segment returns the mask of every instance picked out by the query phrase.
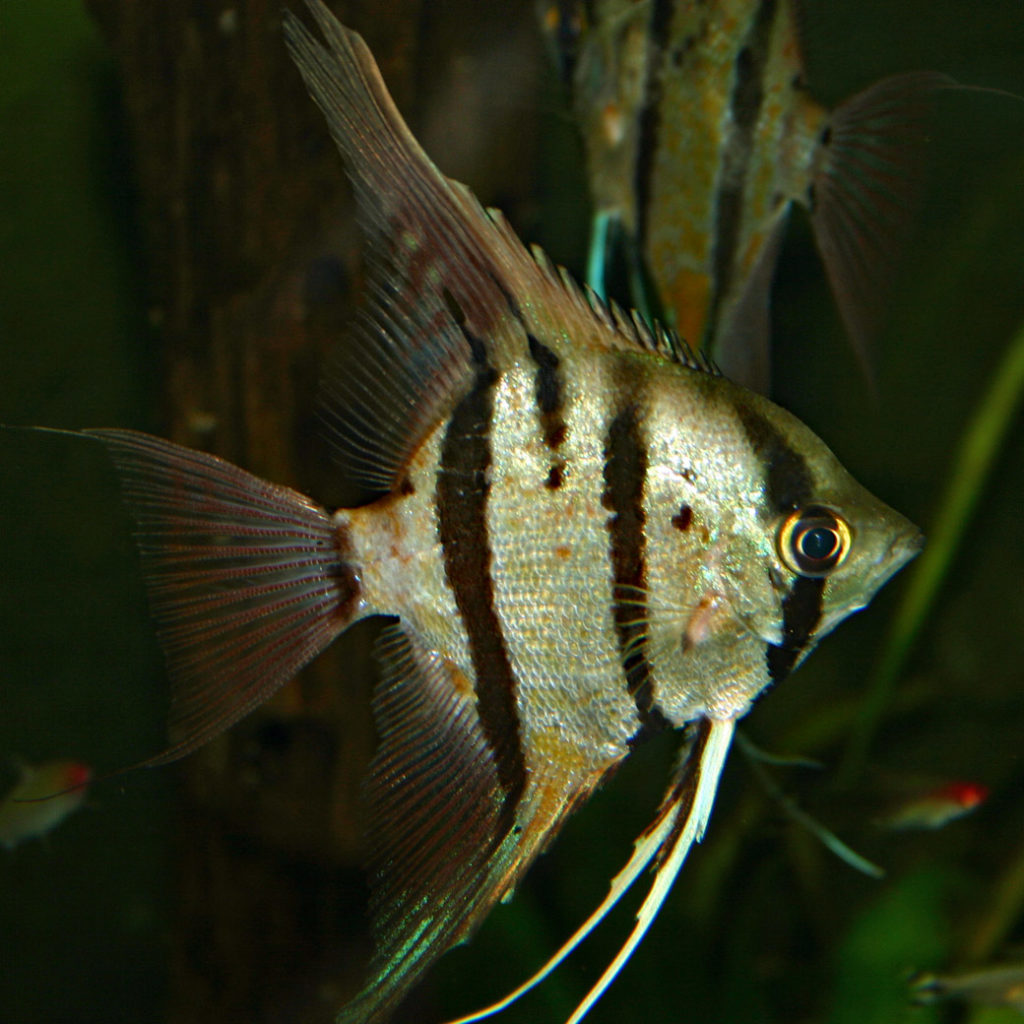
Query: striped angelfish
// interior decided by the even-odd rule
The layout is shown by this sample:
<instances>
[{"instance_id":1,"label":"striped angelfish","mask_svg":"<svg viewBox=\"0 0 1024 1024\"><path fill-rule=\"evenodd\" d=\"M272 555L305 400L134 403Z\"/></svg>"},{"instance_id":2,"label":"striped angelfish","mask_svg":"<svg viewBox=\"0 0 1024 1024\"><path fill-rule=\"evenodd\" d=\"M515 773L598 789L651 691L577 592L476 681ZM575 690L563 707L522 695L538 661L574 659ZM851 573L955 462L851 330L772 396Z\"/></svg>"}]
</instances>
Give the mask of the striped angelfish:
<instances>
[{"instance_id":1,"label":"striped angelfish","mask_svg":"<svg viewBox=\"0 0 1024 1024\"><path fill-rule=\"evenodd\" d=\"M645 735L689 725L690 748L658 812L602 906L546 968L559 961L652 861L659 867L633 936L572 1019L582 1017L641 938L690 848L703 832L735 723L765 687L786 677L822 635L868 600L919 548L919 530L860 487L813 434L785 411L714 373L674 338L585 295L539 251L527 252L503 219L437 170L408 131L362 38L340 25L318 0L307 0L322 41L290 13L284 21L288 47L344 158L366 235L368 282L351 349L327 386L326 422L344 471L382 496L368 505L330 513L300 493L261 480L214 456L131 431L93 430L113 459L136 530L148 595L175 695L169 749L148 763L164 763L201 745L260 704L352 623L370 615L392 616L377 645L381 676L372 704L380 740L368 783L375 953L365 989L340 1014L342 1024L381 1022L437 956L467 936L512 888L569 814Z\"/></svg>"},{"instance_id":2,"label":"striped angelfish","mask_svg":"<svg viewBox=\"0 0 1024 1024\"><path fill-rule=\"evenodd\" d=\"M916 71L884 78L829 112L808 93L798 31L803 15L796 0L557 0L542 4L542 20L558 54L584 140L594 209L589 281L602 296L611 256L622 253L633 298L663 312L694 346L706 349L731 377L764 392L769 384L769 300L772 278L790 208L795 201L809 209L814 236L847 331L862 362L880 322L894 265L908 230L924 156L929 99L939 90L957 87L946 75Z\"/></svg>"}]
</instances>

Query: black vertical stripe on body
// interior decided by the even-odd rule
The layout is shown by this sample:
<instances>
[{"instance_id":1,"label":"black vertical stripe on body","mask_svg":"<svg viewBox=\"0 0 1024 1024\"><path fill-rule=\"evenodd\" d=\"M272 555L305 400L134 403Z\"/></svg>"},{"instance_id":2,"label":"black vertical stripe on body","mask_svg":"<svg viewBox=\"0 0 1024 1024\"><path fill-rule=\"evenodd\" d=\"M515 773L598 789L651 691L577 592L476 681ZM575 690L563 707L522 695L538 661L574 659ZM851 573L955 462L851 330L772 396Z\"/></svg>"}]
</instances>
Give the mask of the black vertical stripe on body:
<instances>
[{"instance_id":1,"label":"black vertical stripe on body","mask_svg":"<svg viewBox=\"0 0 1024 1024\"><path fill-rule=\"evenodd\" d=\"M753 24L736 57L735 74L729 105L731 129L724 143L714 205L714 236L712 240L712 291L706 328L706 337L710 338L716 328L720 307L731 286L743 216L743 197L754 141L754 136L764 99L764 78L777 0L761 0Z\"/></svg>"},{"instance_id":2,"label":"black vertical stripe on body","mask_svg":"<svg viewBox=\"0 0 1024 1024\"><path fill-rule=\"evenodd\" d=\"M563 414L565 397L563 384L559 369L560 361L557 355L537 339L531 332L527 334L530 355L537 367L535 379L535 396L539 412L546 445L554 451L564 442L567 430Z\"/></svg>"},{"instance_id":3,"label":"black vertical stripe on body","mask_svg":"<svg viewBox=\"0 0 1024 1024\"><path fill-rule=\"evenodd\" d=\"M675 0L653 0L647 35L647 56L643 103L638 116L636 155L634 169L635 224L635 240L638 253L644 251L653 176L661 122L661 106L663 91L661 78L663 65L668 48Z\"/></svg>"},{"instance_id":4,"label":"black vertical stripe on body","mask_svg":"<svg viewBox=\"0 0 1024 1024\"><path fill-rule=\"evenodd\" d=\"M772 514L789 512L808 504L812 499L813 482L809 468L803 456L792 447L774 424L750 407L737 401L735 409L755 455L765 469L765 495L771 508Z\"/></svg>"},{"instance_id":5,"label":"black vertical stripe on body","mask_svg":"<svg viewBox=\"0 0 1024 1024\"><path fill-rule=\"evenodd\" d=\"M514 814L526 784L526 768L516 700L516 683L506 647L501 623L495 608L487 514L492 456L490 436L494 407L494 389L499 373L485 361L483 342L469 338L477 370L473 387L454 409L444 436L436 490L439 536L443 552L445 572L466 630L473 665L478 708L482 729L494 754L498 777L505 795L501 817L503 835L513 826Z\"/></svg>"},{"instance_id":6,"label":"black vertical stripe on body","mask_svg":"<svg viewBox=\"0 0 1024 1024\"><path fill-rule=\"evenodd\" d=\"M745 404L738 402L735 408L754 453L764 469L765 495L773 516L788 513L810 504L813 499L813 479L805 458L791 446L774 424ZM766 654L769 673L774 682L780 682L787 676L810 641L821 617L826 579L797 576L782 603L782 641L780 645L768 644Z\"/></svg>"},{"instance_id":7,"label":"black vertical stripe on body","mask_svg":"<svg viewBox=\"0 0 1024 1024\"><path fill-rule=\"evenodd\" d=\"M614 418L609 426L604 449L604 490L601 503L612 513L607 523L610 536L610 557L614 580L613 617L628 690L635 702L643 733L659 730L665 723L665 717L655 703L647 651L647 583L645 553L645 515L643 503L647 469L647 450L635 402L628 402Z\"/></svg>"}]
</instances>

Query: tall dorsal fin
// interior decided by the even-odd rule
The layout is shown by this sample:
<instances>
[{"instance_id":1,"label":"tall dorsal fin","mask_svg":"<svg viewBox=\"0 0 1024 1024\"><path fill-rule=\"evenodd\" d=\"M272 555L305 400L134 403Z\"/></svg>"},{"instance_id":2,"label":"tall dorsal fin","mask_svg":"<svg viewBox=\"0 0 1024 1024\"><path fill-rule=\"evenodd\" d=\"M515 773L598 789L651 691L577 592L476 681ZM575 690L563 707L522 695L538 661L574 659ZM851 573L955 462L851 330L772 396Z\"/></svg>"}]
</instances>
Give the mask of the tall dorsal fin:
<instances>
[{"instance_id":1,"label":"tall dorsal fin","mask_svg":"<svg viewBox=\"0 0 1024 1024\"><path fill-rule=\"evenodd\" d=\"M358 481L376 489L391 489L399 482L405 465L431 428L459 401L481 365L500 371L527 353L528 335L535 335L560 356L576 346L642 350L698 368L683 344L660 329L653 331L627 315L601 309L546 261L532 258L501 215L484 209L465 187L446 178L430 161L401 118L361 37L340 25L320 0L306 0L326 45L319 43L296 17L285 11L284 26L288 47L342 154L367 238L368 295L355 327L355 342L337 364L325 389L325 414L340 461Z\"/></svg>"},{"instance_id":2,"label":"tall dorsal fin","mask_svg":"<svg viewBox=\"0 0 1024 1024\"><path fill-rule=\"evenodd\" d=\"M445 178L425 154L399 114L361 37L340 25L320 0L306 3L327 45L319 43L299 20L285 11L284 29L289 50L344 159L367 240L367 296L355 327L355 340L334 370L325 391L326 416L340 459L356 478L371 487L389 489L396 484L405 463L430 429L460 397L472 379L475 364L506 365L519 329L503 291L491 226L485 211L465 188Z\"/></svg>"}]
</instances>

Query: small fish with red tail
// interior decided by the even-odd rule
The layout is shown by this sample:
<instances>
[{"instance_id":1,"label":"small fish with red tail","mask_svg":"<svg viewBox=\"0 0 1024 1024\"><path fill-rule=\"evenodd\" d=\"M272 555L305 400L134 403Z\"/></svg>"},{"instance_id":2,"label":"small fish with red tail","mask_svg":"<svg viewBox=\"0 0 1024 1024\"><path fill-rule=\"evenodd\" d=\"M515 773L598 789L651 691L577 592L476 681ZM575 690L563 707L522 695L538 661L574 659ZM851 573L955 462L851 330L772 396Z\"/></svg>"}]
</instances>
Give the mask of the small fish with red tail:
<instances>
[{"instance_id":1,"label":"small fish with red tail","mask_svg":"<svg viewBox=\"0 0 1024 1024\"><path fill-rule=\"evenodd\" d=\"M890 830L911 830L938 829L971 813L985 803L989 796L989 788L982 783L969 781L955 781L944 784L905 800L881 819L879 823Z\"/></svg>"},{"instance_id":2,"label":"small fish with red tail","mask_svg":"<svg viewBox=\"0 0 1024 1024\"><path fill-rule=\"evenodd\" d=\"M71 760L56 760L34 765L17 762L18 777L14 784L0 799L0 845L10 850L26 840L43 837L59 825L84 802L92 775L90 767L82 762Z\"/></svg>"}]
</instances>

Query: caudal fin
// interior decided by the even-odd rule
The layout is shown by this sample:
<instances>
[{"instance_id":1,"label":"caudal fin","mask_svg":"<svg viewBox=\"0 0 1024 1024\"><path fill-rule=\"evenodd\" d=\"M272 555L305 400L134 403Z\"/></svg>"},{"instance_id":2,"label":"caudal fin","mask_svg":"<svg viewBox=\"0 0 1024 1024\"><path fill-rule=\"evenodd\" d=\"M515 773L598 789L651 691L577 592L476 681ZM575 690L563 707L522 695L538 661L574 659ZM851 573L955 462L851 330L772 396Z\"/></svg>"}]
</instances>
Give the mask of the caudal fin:
<instances>
[{"instance_id":1,"label":"caudal fin","mask_svg":"<svg viewBox=\"0 0 1024 1024\"><path fill-rule=\"evenodd\" d=\"M85 432L104 444L118 472L122 496L132 518L147 592L171 683L168 748L143 763L149 766L170 762L210 740L263 702L329 644L355 618L359 604L358 576L346 559L346 538L325 510L293 490L264 481L219 458L145 434L120 430L94 430Z\"/></svg>"}]
</instances>

